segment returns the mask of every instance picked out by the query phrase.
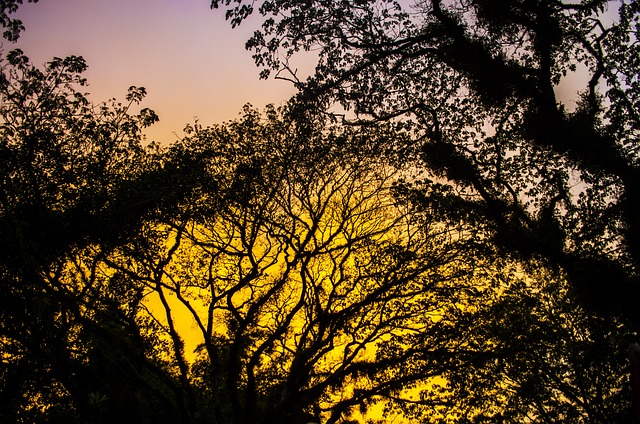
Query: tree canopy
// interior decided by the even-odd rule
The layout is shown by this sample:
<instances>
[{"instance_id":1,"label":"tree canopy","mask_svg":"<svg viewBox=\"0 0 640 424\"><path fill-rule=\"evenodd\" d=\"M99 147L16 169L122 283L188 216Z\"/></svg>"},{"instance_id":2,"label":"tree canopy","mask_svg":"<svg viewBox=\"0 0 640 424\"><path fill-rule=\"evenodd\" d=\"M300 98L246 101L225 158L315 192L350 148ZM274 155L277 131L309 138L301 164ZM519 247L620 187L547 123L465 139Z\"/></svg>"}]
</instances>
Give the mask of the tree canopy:
<instances>
[{"instance_id":1,"label":"tree canopy","mask_svg":"<svg viewBox=\"0 0 640 424\"><path fill-rule=\"evenodd\" d=\"M410 7L401 2L264 1L259 4L222 0L235 26L257 9L266 19L249 43L259 65L297 83L301 93L282 107L259 111L247 104L237 120L210 126L191 123L174 143L162 146L144 141L143 129L159 119L149 108L135 113L147 90L131 86L124 102L90 103L85 93L84 60L79 57L55 58L39 69L19 49L3 54L0 81L0 303L0 422L277 424L281 423L484 422L611 423L633 422L627 346L637 340L637 116L637 2L621 3L616 20L605 20L608 1L559 2L424 1ZM557 82L577 71L585 73L585 90L574 110L556 100ZM320 50L317 72L306 81L298 81L288 59L302 50ZM5 2L6 17L19 2ZM344 111L336 120L337 101Z\"/></svg>"},{"instance_id":2,"label":"tree canopy","mask_svg":"<svg viewBox=\"0 0 640 424\"><path fill-rule=\"evenodd\" d=\"M422 147L424 166L467 195L459 199L495 224L494 241L505 250L526 257L540 256L563 268L586 303L596 309L625 314L637 323L639 241L638 160L639 97L638 72L638 32L639 6L636 1L593 1L565 2L553 0L527 1L423 1L414 3L394 1L273 1L213 0L212 8L224 7L234 27L256 12L264 17L262 26L247 43L264 77L275 71L277 76L295 81L300 89L300 98L314 107L339 103L347 112L344 119L350 124L402 119L415 123L415 142ZM319 55L315 73L306 80L299 80L290 61L306 51ZM559 97L559 83L566 79L583 84L575 108Z\"/></svg>"},{"instance_id":3,"label":"tree canopy","mask_svg":"<svg viewBox=\"0 0 640 424\"><path fill-rule=\"evenodd\" d=\"M0 3L0 24L4 29L2 37L12 42L17 41L20 36L21 32L25 29L23 24L19 19L13 18L10 15L16 12L21 4L23 4L23 0L2 0ZM28 0L28 3L37 3L39 0Z\"/></svg>"}]
</instances>

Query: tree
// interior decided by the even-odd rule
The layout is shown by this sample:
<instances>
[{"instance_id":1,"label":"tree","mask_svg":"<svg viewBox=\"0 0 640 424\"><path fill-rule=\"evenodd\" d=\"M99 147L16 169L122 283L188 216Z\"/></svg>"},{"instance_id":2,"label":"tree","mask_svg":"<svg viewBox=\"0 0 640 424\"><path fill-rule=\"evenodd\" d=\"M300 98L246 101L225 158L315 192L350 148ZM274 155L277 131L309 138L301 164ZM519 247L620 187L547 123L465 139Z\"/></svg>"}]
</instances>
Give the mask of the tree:
<instances>
[{"instance_id":1,"label":"tree","mask_svg":"<svg viewBox=\"0 0 640 424\"><path fill-rule=\"evenodd\" d=\"M140 237L99 257L105 274L124 287L135 287L146 300L140 306L138 319L156 323L153 332L160 343L146 353L176 381L176 402L185 421L225 423L294 423L312 421L331 423L365 419L367 411L386 409L387 414L406 419L439 419L450 422L485 419L522 421L541 416L549 422L576 422L591 416L596 422L625 418L630 405L620 341L631 340L631 334L622 323L594 319L568 299L566 280L547 271L528 269L516 259L500 258L497 251L482 241L492 230L483 220L474 222L473 209L450 209L457 196L448 186L422 180L409 159L420 153L401 128L386 126L355 129L329 126L326 119L308 113L302 117L295 105L284 111L269 110L264 116L247 108L240 120L207 128L188 126L185 137L166 151L167 157L188 156L204 164L213 181L180 206L180 216L164 215L147 221Z\"/></svg>"},{"instance_id":2,"label":"tree","mask_svg":"<svg viewBox=\"0 0 640 424\"><path fill-rule=\"evenodd\" d=\"M99 262L84 250L100 245L102 253L132 238L144 219L162 209L180 194L177 187L167 191L163 185L173 177L170 171L163 171L164 178L157 178L160 168L155 147L143 148L141 129L158 119L150 109L143 109L136 116L129 113L130 107L140 101L145 93L143 88L130 87L126 105L114 102L93 106L78 89L86 84L81 74L87 66L80 57L56 58L41 70L32 65L20 50L8 52L3 62L0 80L0 131L2 135L0 145L0 232L3 242L0 252L0 296L2 303L0 322L2 361L0 393L3 399L0 415L7 422L61 421L100 422L94 415L118 394L123 398L145 386L147 406L159 413L164 410L160 387L148 390L149 385L158 386L157 366L146 361L144 353L154 336L144 338L136 324L135 313L140 301L134 289L98 286L95 281L101 281ZM68 278L69 272L77 262L76 252L85 257L87 280ZM125 402L107 412L136 416L136 408L127 409ZM138 418L154 420L156 414L146 411Z\"/></svg>"},{"instance_id":3,"label":"tree","mask_svg":"<svg viewBox=\"0 0 640 424\"><path fill-rule=\"evenodd\" d=\"M451 340L459 346L455 358L442 375L445 385L425 390L409 399L394 399L394 406L405 410L407 415L417 420L435 414L424 405L436 405L434 409L449 422L537 422L554 423L577 422L611 423L634 422L631 388L628 382L628 347L636 335L623 323L595 316L575 301L566 280L541 267L539 270L498 275L490 287L478 285L479 293L473 304L479 312L453 318L454 325L464 326L470 336L461 338L451 329ZM426 345L427 341L419 338L411 340L415 346Z\"/></svg>"},{"instance_id":4,"label":"tree","mask_svg":"<svg viewBox=\"0 0 640 424\"><path fill-rule=\"evenodd\" d=\"M418 421L439 419L445 422L633 422L631 388L628 383L628 345L638 336L624 320L595 315L577 301L564 273L549 268L541 261L523 261L517 256L504 256L504 252L497 251L486 258L492 264L467 287L460 287L464 292L450 309L448 315L433 332L417 333L384 342L380 359L395 355L407 345L423 353L418 360L409 357L394 372L399 375L438 363L446 363L438 379L433 384L404 391L390 398L386 410L390 413L401 410L405 416ZM424 205L433 215L450 222L467 222L471 216L463 209L451 211L450 204L458 205L456 193L444 188L437 192L415 184L401 188L415 205ZM434 340L447 341L442 344L434 344Z\"/></svg>"},{"instance_id":5,"label":"tree","mask_svg":"<svg viewBox=\"0 0 640 424\"><path fill-rule=\"evenodd\" d=\"M19 6L23 4L23 0L2 0L0 3L0 24L5 30L2 35L7 40L14 42L19 38L20 34L24 29L22 22L19 19L11 18L10 15L16 12ZM29 3L37 3L39 0L28 0Z\"/></svg>"},{"instance_id":6,"label":"tree","mask_svg":"<svg viewBox=\"0 0 640 424\"><path fill-rule=\"evenodd\" d=\"M172 345L171 359L185 387L185 401L196 418L204 406L215 422L245 423L252 422L276 423L297 422L305 416L331 423L346 419L358 405L362 409L409 384L418 384L436 376L445 362L432 369L422 368L419 373L389 374L389 368L419 353L411 350L383 361L374 361L376 345L395 334L435 326L426 313L445 314L446 306L460 298L455 293L468 283L482 262L479 252L471 261L468 237L481 229L440 225L435 216L412 214L410 205L393 197L394 182L398 182L402 172L378 158L408 152L400 143L390 146L391 132L376 133L321 131L319 123L282 119L272 110L263 123L256 111L246 110L242 121L211 128L194 127L180 144L194 155L205 155L218 184L190 202L197 211L191 220L173 219L154 223L153 249L132 253L124 248L119 260L106 260L111 267L147 288L160 306L148 313L164 326L167 341ZM190 367L179 323L187 314L201 343L195 365Z\"/></svg>"},{"instance_id":7,"label":"tree","mask_svg":"<svg viewBox=\"0 0 640 424\"><path fill-rule=\"evenodd\" d=\"M90 104L84 91L86 62L80 57L55 58L41 69L31 64L21 50L14 50L2 55L0 67L0 233L3 243L0 249L0 398L0 422L178 422L186 420L178 399L183 394L162 360L158 360L152 353L162 349L153 322L147 322L138 313L144 302L139 288L122 283L122 276L105 274L101 258L123 244L142 239L143 223L159 215L180 216L177 207L202 183L202 167L187 156L162 157L159 146L143 144L142 130L159 119L148 107L135 114L131 112L147 93L143 87L130 87L125 104L112 100L99 104ZM9 17L23 1L3 1L0 22L7 29L4 36L11 41L17 40L23 24Z\"/></svg>"},{"instance_id":8,"label":"tree","mask_svg":"<svg viewBox=\"0 0 640 424\"><path fill-rule=\"evenodd\" d=\"M539 340L552 360L547 364L521 360L505 324L519 317L511 305L535 304L534 283L505 286L492 282L523 280L523 272L486 242L493 230L470 202L460 207L459 194L449 186L432 180L415 166L421 148L412 142L413 128L402 123L356 128L331 125L326 117L291 106L281 112L270 108L264 116L248 107L239 121L208 128L188 125L184 139L164 148L141 146L140 127L156 119L150 110L131 116L126 105L91 106L74 87L82 84L80 58L56 59L40 72L19 51L9 54L2 85L3 105L2 236L8 243L2 250L2 418L8 421L79 422L298 422L309 419L332 423L364 418L365 411L384 408L396 416L455 420L507 416L517 419L547 411L535 402L555 390L554 381L568 393L579 388L606 394L576 399L554 398L566 412L553 411L557 421L585 417L584 398L604 417L627 405L618 355L594 368L578 382L566 377L566 354L557 350L555 341L569 342L574 335L549 314L531 313L532 328L520 328L523 340ZM598 355L629 333L615 322L592 324L554 293L545 300L557 303L584 333L601 335L575 350ZM507 387L528 387L532 390L488 411L477 410L481 400ZM540 369L556 379L528 381ZM139 101L144 90L132 88L128 101ZM529 272L536 283L548 277Z\"/></svg>"},{"instance_id":9,"label":"tree","mask_svg":"<svg viewBox=\"0 0 640 424\"><path fill-rule=\"evenodd\" d=\"M380 61L339 54L331 59L361 62L360 75L335 67L343 78L324 82L322 74L308 81L300 97L279 111L269 107L264 116L247 106L240 120L207 128L190 124L181 140L169 146L144 146L141 129L158 119L148 108L132 115L130 108L144 97L145 89L132 87L125 103L90 104L82 92L84 61L77 57L55 59L40 70L18 50L7 54L0 81L0 234L5 244L0 247L0 419L11 422L90 422L279 423L376 421L372 409L406 420L591 422L624 421L630 402L621 347L635 336L623 318L602 319L572 301L567 283L587 274L584 263L596 271L613 270L630 280L635 276L630 228L616 228L630 218L616 209L630 204L625 180L616 181L609 167L598 174L571 155L535 143L527 126L539 99L526 90L527 100L510 96L518 83L493 99L481 89L483 81L469 69L458 75L448 61L465 59L470 45L485 48L503 35L491 25L461 39L455 29L471 17L484 17L491 4L463 3L459 16L434 1L425 40L451 43L408 54L399 52L407 83L418 84L413 60L422 57L430 72L440 72L442 86L429 84L405 98L360 97L356 88L383 81L361 78ZM339 126L311 102L323 103L332 93L357 104L358 119L370 113L360 126ZM405 14L344 3L359 13L337 16L351 26L360 17L392 20ZM630 121L618 111L599 118L601 135L614 128L634 135ZM593 10L594 3L566 6L568 19ZM517 3L512 9L516 29L529 23L517 13L532 6ZM580 193L565 190L568 177L584 179ZM535 51L529 59L523 51L513 67L538 60ZM396 100L418 105L405 110L391 108ZM321 9L304 8L323 24L334 18L312 14ZM483 133L490 121L496 125L493 141ZM569 126L582 111L564 116ZM413 121L398 119L406 112L417 116ZM379 74L393 82L395 74Z\"/></svg>"},{"instance_id":10,"label":"tree","mask_svg":"<svg viewBox=\"0 0 640 424\"><path fill-rule=\"evenodd\" d=\"M277 77L293 80L300 89L300 100L312 107L323 107L336 101L348 111L345 119L352 123L405 119L415 123L415 142L423 148L424 166L464 193L459 202L473 204L477 212L494 224L494 242L507 251L526 258L541 257L565 270L584 303L601 312L625 314L639 329L637 268L640 258L637 139L639 123L638 102L638 3L601 1L566 2L551 0L500 2L479 0L442 2L438 0L419 2L411 7L397 1L274 1L212 0L212 8L224 6L233 25L238 25L256 10L264 17L262 28L247 42L264 77L275 70ZM582 75L583 89L574 111L558 100L558 83ZM319 55L315 74L305 81L298 80L291 60L309 50ZM618 12L617 20L609 19L605 12Z\"/></svg>"}]
</instances>

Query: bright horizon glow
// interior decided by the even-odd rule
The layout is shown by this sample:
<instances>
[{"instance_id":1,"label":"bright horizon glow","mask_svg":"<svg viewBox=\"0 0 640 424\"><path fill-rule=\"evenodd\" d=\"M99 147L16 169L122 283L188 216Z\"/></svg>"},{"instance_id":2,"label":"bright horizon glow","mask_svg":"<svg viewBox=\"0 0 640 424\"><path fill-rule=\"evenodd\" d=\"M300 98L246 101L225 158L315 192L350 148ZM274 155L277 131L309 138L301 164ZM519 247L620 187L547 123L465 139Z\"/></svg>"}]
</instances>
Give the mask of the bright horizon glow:
<instances>
[{"instance_id":1,"label":"bright horizon glow","mask_svg":"<svg viewBox=\"0 0 640 424\"><path fill-rule=\"evenodd\" d=\"M130 85L146 87L148 95L140 106L153 109L160 116L160 122L146 130L147 140L167 144L173 142L187 124L193 123L196 118L204 126L237 118L244 104L250 103L259 109L270 103L281 105L296 91L292 84L281 80L260 80L250 52L245 50L244 44L254 30L249 24L234 29L224 20L224 10L211 10L208 0L40 0L37 4L24 3L14 16L22 20L26 29L17 43L3 42L4 52L20 47L37 67L54 58L75 55L84 57L89 67L84 75L88 80L89 86L85 88L93 102L98 103L113 98L123 102Z\"/></svg>"}]
</instances>

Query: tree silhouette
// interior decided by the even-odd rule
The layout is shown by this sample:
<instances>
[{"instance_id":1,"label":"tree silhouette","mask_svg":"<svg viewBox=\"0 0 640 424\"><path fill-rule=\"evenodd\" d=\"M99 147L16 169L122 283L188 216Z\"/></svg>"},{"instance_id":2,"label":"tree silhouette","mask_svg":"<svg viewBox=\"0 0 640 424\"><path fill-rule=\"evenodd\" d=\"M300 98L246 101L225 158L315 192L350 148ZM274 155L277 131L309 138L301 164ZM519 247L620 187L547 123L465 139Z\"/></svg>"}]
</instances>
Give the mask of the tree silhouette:
<instances>
[{"instance_id":1,"label":"tree silhouette","mask_svg":"<svg viewBox=\"0 0 640 424\"><path fill-rule=\"evenodd\" d=\"M542 257L566 271L583 301L595 310L626 314L640 328L637 312L639 247L637 138L638 134L638 2L582 1L426 1L412 5L390 0L360 2L232 1L213 1L212 7L227 7L227 17L235 27L255 11L264 17L262 28L247 42L264 77L275 70L277 77L293 80L301 90L299 97L312 108L339 102L347 111L346 119L354 124L402 118L415 123L415 142L423 147L425 166L469 196L460 198L475 203L477 212L494 223L494 241L507 251L527 257ZM306 81L298 80L292 60L305 51L315 51L319 58L315 73ZM583 83L579 102L573 110L558 100L558 84L568 78Z\"/></svg>"},{"instance_id":2,"label":"tree silhouette","mask_svg":"<svg viewBox=\"0 0 640 424\"><path fill-rule=\"evenodd\" d=\"M135 288L144 299L136 312L141 331L151 331L158 343L146 353L175 379L175 404L183 420L196 422L251 423L344 422L349 419L362 420L373 407L406 419L432 417L459 423L472 419L525 421L534 415L556 423L592 417L598 421L628 417L629 393L624 384L624 357L631 335L623 323L595 319L569 299L565 280L549 271L528 267L514 258L505 258L482 240L491 234L491 227L479 220L472 225L473 211L450 210L446 200L455 196L447 186L423 181L410 164L419 153L403 130L389 126L354 129L333 126L314 114L299 116L295 105L281 112L271 109L264 116L248 107L240 120L208 128L190 125L184 138L166 150L167 157L190 156L211 175L209 186L201 185L181 207L179 216L165 214L146 222L138 238L98 257L109 285Z\"/></svg>"},{"instance_id":3,"label":"tree silhouette","mask_svg":"<svg viewBox=\"0 0 640 424\"><path fill-rule=\"evenodd\" d=\"M161 312L150 311L164 326L174 361L188 396L210 405L215 422L293 422L306 416L336 423L360 404L363 408L375 398L410 383L425 381L436 372L393 375L385 371L416 352L375 362L375 345L395 334L430 325L428 311L438 312L457 299L455 292L473 276L475 264L464 263L469 253L465 233L478 230L436 224L435 217L412 215L409 203L399 204L393 194L394 182L398 182L402 171L373 158L392 154L388 133L321 132L318 123L280 119L273 110L262 124L256 111L246 110L243 120L216 128L196 128L179 144L193 153L211 158L207 168L217 176L215 188L191 199L194 208L205 207L190 220L181 219L158 223L158 234L154 236L155 254L146 248L133 263L114 262L109 265L150 290L159 300ZM189 370L183 339L176 328L186 312L202 342L194 368Z\"/></svg>"},{"instance_id":4,"label":"tree silhouette","mask_svg":"<svg viewBox=\"0 0 640 424\"><path fill-rule=\"evenodd\" d=\"M129 107L143 98L144 88L130 87L126 105L114 102L93 106L79 89L86 84L81 74L87 66L80 57L56 58L40 70L32 65L20 50L8 53L3 63L0 84L1 179L0 192L0 233L4 242L0 248L2 371L2 420L8 422L58 421L63 422L109 422L93 418L108 400L131 398L118 407L135 419L152 421L164 411L162 387L148 388L167 378L165 373L158 375L157 366L147 361L144 352L152 337L144 341L134 315L140 299L135 289L97 286L100 276L98 259L82 250L100 245L102 251L108 251L125 240L129 242L144 219L162 209L163 201L175 195L163 190L163 179L156 177L160 166L152 146L146 151L141 144L141 129L158 119L148 108L135 115L129 114ZM147 396L144 411L127 408L143 387ZM79 264L76 253L82 251L86 275L75 279L67 276ZM163 172L168 180L172 173ZM173 422L169 413L166 420Z\"/></svg>"},{"instance_id":5,"label":"tree silhouette","mask_svg":"<svg viewBox=\"0 0 640 424\"><path fill-rule=\"evenodd\" d=\"M0 82L0 284L0 420L8 422L327 423L397 420L455 422L628 422L631 402L626 373L627 344L637 336L633 331L636 271L634 193L637 75L634 59L637 3L622 4L616 24L596 21L607 2L483 2L423 2L412 16L394 2L264 2L260 12L278 16L251 40L259 63L285 72L293 69L272 55L284 47L287 59L300 49L321 47L318 74L300 85L302 93L285 106L260 113L247 105L238 120L210 127L188 125L182 138L169 146L143 145L142 129L158 119L150 109L130 113L146 92L131 86L125 103L91 104L82 92L85 63L80 57L56 58L39 70L18 50L5 55ZM570 113L553 100L555 84L574 64L583 64L591 74L583 101ZM229 15L238 25L253 9L240 0ZM347 109L340 124L324 107L336 99ZM593 315L585 306L619 312L620 316ZM5 23L20 1L4 4ZM602 288L603 275L619 284L610 290Z\"/></svg>"},{"instance_id":6,"label":"tree silhouette","mask_svg":"<svg viewBox=\"0 0 640 424\"><path fill-rule=\"evenodd\" d=\"M24 26L20 20L10 17L10 15L16 12L19 6L23 4L23 0L3 0L0 4L0 24L5 30L2 35L5 39L13 42L17 41L20 36L20 33L24 30ZM37 3L39 0L28 0L29 3Z\"/></svg>"}]
</instances>

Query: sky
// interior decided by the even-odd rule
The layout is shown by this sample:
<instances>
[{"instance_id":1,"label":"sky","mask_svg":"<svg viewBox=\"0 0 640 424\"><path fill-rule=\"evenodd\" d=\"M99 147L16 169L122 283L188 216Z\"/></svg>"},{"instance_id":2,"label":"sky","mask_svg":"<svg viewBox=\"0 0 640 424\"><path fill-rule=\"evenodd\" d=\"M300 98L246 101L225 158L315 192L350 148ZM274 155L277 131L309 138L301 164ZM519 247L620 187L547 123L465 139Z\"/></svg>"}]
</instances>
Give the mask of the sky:
<instances>
[{"instance_id":1,"label":"sky","mask_svg":"<svg viewBox=\"0 0 640 424\"><path fill-rule=\"evenodd\" d=\"M197 119L203 126L235 119L246 102L261 109L268 103L283 104L295 91L291 83L279 80L260 80L250 52L245 50L244 43L254 30L246 24L234 29L224 19L224 10L210 10L209 0L40 0L37 4L25 3L14 16L22 20L26 28L17 44L3 42L5 51L18 47L38 66L57 56L78 55L84 57L89 67L85 75L89 83L88 91L93 101L98 102L113 98L124 101L129 85L144 86L149 93L141 106L153 109L160 116L160 122L147 130L147 139L170 144L185 126Z\"/></svg>"},{"instance_id":2,"label":"sky","mask_svg":"<svg viewBox=\"0 0 640 424\"><path fill-rule=\"evenodd\" d=\"M23 21L26 28L17 45L4 41L4 50L20 47L36 64L41 65L57 56L78 55L84 57L89 66L86 76L90 85L87 89L93 101L98 102L113 98L124 100L128 87L133 85L146 87L148 95L141 107L149 107L159 115L161 121L146 131L148 140L169 143L182 133L182 129L196 119L204 126L237 118L243 105L248 102L261 109L268 103L283 104L295 91L293 84L280 80L260 80L250 52L245 50L244 44L258 24L259 15L234 30L224 18L224 10L210 10L210 0L41 0L35 4L25 2L14 16ZM579 73L565 78L558 90L559 97L572 109L577 88L584 87L585 77Z\"/></svg>"}]
</instances>

